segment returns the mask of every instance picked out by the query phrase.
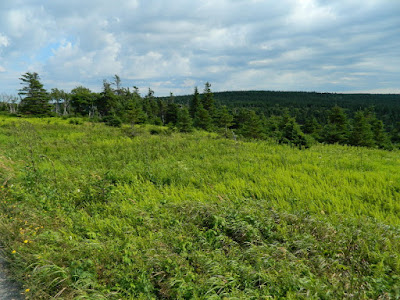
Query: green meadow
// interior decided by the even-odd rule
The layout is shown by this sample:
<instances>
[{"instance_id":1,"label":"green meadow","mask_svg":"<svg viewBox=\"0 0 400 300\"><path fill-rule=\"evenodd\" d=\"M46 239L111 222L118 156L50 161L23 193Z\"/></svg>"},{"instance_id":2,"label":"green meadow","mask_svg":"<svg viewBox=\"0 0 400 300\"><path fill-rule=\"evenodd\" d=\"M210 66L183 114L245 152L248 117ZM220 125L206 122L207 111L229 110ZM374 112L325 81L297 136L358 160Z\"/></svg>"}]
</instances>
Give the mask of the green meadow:
<instances>
[{"instance_id":1,"label":"green meadow","mask_svg":"<svg viewBox=\"0 0 400 300\"><path fill-rule=\"evenodd\" d=\"M166 127L146 125L117 128L108 127L103 124L53 118L41 119L26 119L0 116L0 233L3 255L7 258L12 276L22 283L26 299L310 299L400 299L400 152L335 145L315 145L308 149L300 149L267 141L250 141L229 139L208 132L178 133Z\"/></svg>"}]
</instances>

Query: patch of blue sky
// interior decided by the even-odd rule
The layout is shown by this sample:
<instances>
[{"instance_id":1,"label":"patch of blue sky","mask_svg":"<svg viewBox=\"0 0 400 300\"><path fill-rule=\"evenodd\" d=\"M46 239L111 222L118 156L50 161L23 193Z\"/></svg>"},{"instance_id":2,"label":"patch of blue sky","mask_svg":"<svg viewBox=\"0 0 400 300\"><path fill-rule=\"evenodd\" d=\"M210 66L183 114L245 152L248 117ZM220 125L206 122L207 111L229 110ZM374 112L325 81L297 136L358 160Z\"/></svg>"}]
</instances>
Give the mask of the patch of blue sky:
<instances>
[{"instance_id":1,"label":"patch of blue sky","mask_svg":"<svg viewBox=\"0 0 400 300\"><path fill-rule=\"evenodd\" d=\"M63 38L56 42L52 42L47 44L46 46L41 48L34 56L32 60L36 62L43 63L47 62L54 54L55 51L59 48L66 45L67 43L71 43L73 46L76 42L76 38L72 36L68 36L67 38Z\"/></svg>"},{"instance_id":2,"label":"patch of blue sky","mask_svg":"<svg viewBox=\"0 0 400 300\"><path fill-rule=\"evenodd\" d=\"M54 55L54 50L55 50L60 47L63 43L64 42L54 42L56 43L51 43L44 47L40 49L34 58L34 61L42 63L45 63L50 57Z\"/></svg>"},{"instance_id":3,"label":"patch of blue sky","mask_svg":"<svg viewBox=\"0 0 400 300\"><path fill-rule=\"evenodd\" d=\"M53 51L59 47L62 43L61 42L57 42L55 43L50 43L35 53L30 55L24 54L26 55L22 55L17 59L13 61L12 60L12 65L9 67L13 70L17 70L34 71L32 70L24 70L29 66L35 64L45 64L51 56L53 56L54 52Z\"/></svg>"}]
</instances>

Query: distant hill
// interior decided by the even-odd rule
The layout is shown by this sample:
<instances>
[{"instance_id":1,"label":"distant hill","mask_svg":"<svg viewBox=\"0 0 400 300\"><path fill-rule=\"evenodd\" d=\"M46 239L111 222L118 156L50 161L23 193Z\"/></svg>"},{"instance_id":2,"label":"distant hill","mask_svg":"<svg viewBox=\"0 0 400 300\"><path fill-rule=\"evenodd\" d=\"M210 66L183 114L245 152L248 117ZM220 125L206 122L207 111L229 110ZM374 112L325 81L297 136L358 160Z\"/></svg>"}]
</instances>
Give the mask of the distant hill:
<instances>
[{"instance_id":1,"label":"distant hill","mask_svg":"<svg viewBox=\"0 0 400 300\"><path fill-rule=\"evenodd\" d=\"M352 117L357 110L370 108L373 107L378 118L384 121L387 126L392 126L400 121L400 94L350 94L328 93L306 92L255 91L228 91L214 93L214 98L218 104L225 105L232 110L243 108L252 109L267 116L281 113L283 109L288 109L291 114L301 123L309 116L315 116L318 120L323 122L326 118L326 111L335 105L337 105L345 109L348 115ZM175 96L175 102L183 104L188 104L193 95Z\"/></svg>"}]
</instances>

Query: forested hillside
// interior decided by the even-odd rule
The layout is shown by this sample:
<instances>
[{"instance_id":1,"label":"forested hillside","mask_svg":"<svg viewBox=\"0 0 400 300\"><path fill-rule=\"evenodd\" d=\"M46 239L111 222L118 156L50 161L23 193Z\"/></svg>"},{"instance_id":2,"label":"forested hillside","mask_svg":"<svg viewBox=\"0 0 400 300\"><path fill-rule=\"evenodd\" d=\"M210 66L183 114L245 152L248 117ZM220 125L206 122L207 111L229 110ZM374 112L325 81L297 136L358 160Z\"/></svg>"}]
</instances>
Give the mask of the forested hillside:
<instances>
[{"instance_id":1,"label":"forested hillside","mask_svg":"<svg viewBox=\"0 0 400 300\"><path fill-rule=\"evenodd\" d=\"M294 116L299 123L304 124L309 117L315 117L318 121L322 123L326 122L329 109L336 105L340 107L344 108L349 117L353 117L357 110L373 108L377 118L381 119L388 127L395 126L400 120L400 95L396 94L342 94L332 93L298 92L266 91L228 91L226 92L215 92L214 97L217 103L221 105L225 105L231 109L248 108L264 114L268 117L274 115L281 115L283 111L288 110L291 115ZM190 103L192 95L176 96L175 98L177 103L185 104Z\"/></svg>"}]
</instances>

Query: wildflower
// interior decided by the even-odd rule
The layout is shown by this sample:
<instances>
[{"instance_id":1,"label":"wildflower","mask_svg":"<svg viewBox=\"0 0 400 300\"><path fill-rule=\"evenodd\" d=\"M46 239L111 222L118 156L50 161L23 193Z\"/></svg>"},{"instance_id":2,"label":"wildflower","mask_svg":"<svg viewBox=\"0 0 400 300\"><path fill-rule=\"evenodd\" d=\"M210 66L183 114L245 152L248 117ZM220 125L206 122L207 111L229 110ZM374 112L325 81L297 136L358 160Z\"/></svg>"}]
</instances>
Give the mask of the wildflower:
<instances>
[{"instance_id":1,"label":"wildflower","mask_svg":"<svg viewBox=\"0 0 400 300\"><path fill-rule=\"evenodd\" d=\"M25 244L29 242L28 240L24 240L24 242Z\"/></svg>"},{"instance_id":2,"label":"wildflower","mask_svg":"<svg viewBox=\"0 0 400 300\"><path fill-rule=\"evenodd\" d=\"M25 290L26 293L30 291L29 287L28 289Z\"/></svg>"},{"instance_id":3,"label":"wildflower","mask_svg":"<svg viewBox=\"0 0 400 300\"><path fill-rule=\"evenodd\" d=\"M16 250L14 250L13 249L12 254L15 254L16 252Z\"/></svg>"}]
</instances>

